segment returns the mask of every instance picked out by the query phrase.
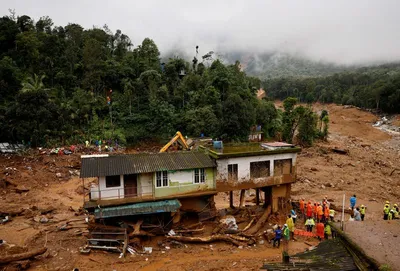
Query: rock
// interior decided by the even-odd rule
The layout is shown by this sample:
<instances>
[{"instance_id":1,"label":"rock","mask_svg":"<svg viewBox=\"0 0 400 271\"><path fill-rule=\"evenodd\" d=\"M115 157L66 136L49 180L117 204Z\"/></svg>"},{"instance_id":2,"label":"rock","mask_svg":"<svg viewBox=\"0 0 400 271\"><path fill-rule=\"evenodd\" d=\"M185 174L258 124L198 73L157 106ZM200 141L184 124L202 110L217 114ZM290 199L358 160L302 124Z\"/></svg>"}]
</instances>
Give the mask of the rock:
<instances>
[{"instance_id":1,"label":"rock","mask_svg":"<svg viewBox=\"0 0 400 271\"><path fill-rule=\"evenodd\" d=\"M312 166L311 171L318 171L318 169L314 167L313 168Z\"/></svg>"},{"instance_id":2,"label":"rock","mask_svg":"<svg viewBox=\"0 0 400 271\"><path fill-rule=\"evenodd\" d=\"M393 237L398 237L398 235L393 235Z\"/></svg>"},{"instance_id":3,"label":"rock","mask_svg":"<svg viewBox=\"0 0 400 271\"><path fill-rule=\"evenodd\" d=\"M62 176L62 174L60 173L56 173L56 177L61 178Z\"/></svg>"},{"instance_id":4,"label":"rock","mask_svg":"<svg viewBox=\"0 0 400 271\"><path fill-rule=\"evenodd\" d=\"M41 217L39 221L41 222L39 223L45 223L49 222L49 219L47 217L43 216L44 217Z\"/></svg>"},{"instance_id":5,"label":"rock","mask_svg":"<svg viewBox=\"0 0 400 271\"><path fill-rule=\"evenodd\" d=\"M321 185L321 188L324 189L326 188L325 185Z\"/></svg>"},{"instance_id":6,"label":"rock","mask_svg":"<svg viewBox=\"0 0 400 271\"><path fill-rule=\"evenodd\" d=\"M310 184L311 184L311 181L307 179L304 179L304 182Z\"/></svg>"}]
</instances>

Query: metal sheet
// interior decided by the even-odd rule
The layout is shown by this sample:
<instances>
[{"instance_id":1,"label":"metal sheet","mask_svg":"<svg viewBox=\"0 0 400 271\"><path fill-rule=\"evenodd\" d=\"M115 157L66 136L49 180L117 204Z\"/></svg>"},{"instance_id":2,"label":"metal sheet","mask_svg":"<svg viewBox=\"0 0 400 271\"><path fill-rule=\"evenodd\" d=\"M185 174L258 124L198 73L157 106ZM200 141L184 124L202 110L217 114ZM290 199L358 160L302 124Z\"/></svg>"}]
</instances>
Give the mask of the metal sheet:
<instances>
[{"instance_id":1,"label":"metal sheet","mask_svg":"<svg viewBox=\"0 0 400 271\"><path fill-rule=\"evenodd\" d=\"M118 217L136 215L151 214L156 213L171 212L175 212L182 206L178 200L163 200L165 201L149 202L145 202L126 205L111 207L100 208L96 208L94 214L96 219L103 218Z\"/></svg>"},{"instance_id":2,"label":"metal sheet","mask_svg":"<svg viewBox=\"0 0 400 271\"><path fill-rule=\"evenodd\" d=\"M80 177L83 178L118 175L129 174L147 173L168 170L176 170L202 168L216 167L215 161L206 154L202 152L176 152L174 153L144 153L128 155L111 155L107 157L98 157L82 158L82 164L80 173Z\"/></svg>"}]
</instances>

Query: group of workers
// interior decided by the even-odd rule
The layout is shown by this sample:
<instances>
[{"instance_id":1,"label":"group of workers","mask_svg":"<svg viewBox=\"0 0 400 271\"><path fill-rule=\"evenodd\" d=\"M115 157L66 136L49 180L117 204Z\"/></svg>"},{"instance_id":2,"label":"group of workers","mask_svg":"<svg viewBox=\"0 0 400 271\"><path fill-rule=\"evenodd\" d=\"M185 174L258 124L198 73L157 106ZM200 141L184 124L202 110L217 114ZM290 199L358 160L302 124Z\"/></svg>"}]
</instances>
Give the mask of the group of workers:
<instances>
[{"instance_id":1,"label":"group of workers","mask_svg":"<svg viewBox=\"0 0 400 271\"><path fill-rule=\"evenodd\" d=\"M99 139L94 141L94 144L98 150L98 152L101 152L102 150L102 145L104 142L104 151L109 152L113 152L114 148L117 149L118 149L118 140L115 140L115 147L112 146L112 145L114 142L110 139L106 141L107 140L103 140ZM91 145L91 142L87 140L85 141L85 145L88 149Z\"/></svg>"},{"instance_id":2,"label":"group of workers","mask_svg":"<svg viewBox=\"0 0 400 271\"><path fill-rule=\"evenodd\" d=\"M330 204L326 195L322 201L323 202L312 202L310 199L307 203L304 198L300 199L299 204L301 217L304 217L305 225L307 232L313 232L313 228L316 227L316 234L319 240L323 238L328 239L330 235L334 237L333 232L328 222L329 221L334 221L335 214L335 210L330 209ZM286 244L291 238L294 242L294 234L297 215L295 211L291 210L290 214L282 228L279 225L275 230L275 237L273 240L273 246L279 248L282 237ZM356 207L357 198L354 194L350 199L350 205L352 212L350 219L350 221L364 221L366 212L366 206L362 205ZM383 211L384 215L384 220L400 219L399 207L396 203L391 207L389 201L386 201Z\"/></svg>"},{"instance_id":3,"label":"group of workers","mask_svg":"<svg viewBox=\"0 0 400 271\"><path fill-rule=\"evenodd\" d=\"M310 201L306 204L304 199L300 199L300 208L301 216L305 218L305 225L307 232L312 232L315 225L316 227L316 234L319 240L324 239L322 238L328 239L331 234L332 236L332 230L330 226L327 222L330 220L333 221L335 213L333 209L329 209L329 203L326 195L322 203L314 203L314 204ZM286 244L291 238L294 242L295 241L294 237L295 225L297 217L296 211L292 209L285 223L282 228L279 225L275 230L275 237L273 240L273 246L279 248L282 236ZM316 225L315 219L318 223Z\"/></svg>"},{"instance_id":4,"label":"group of workers","mask_svg":"<svg viewBox=\"0 0 400 271\"><path fill-rule=\"evenodd\" d=\"M335 210L329 208L330 204L327 198L327 196L326 195L322 202L316 202L312 203L310 199L307 204L304 199L304 198L301 199L299 203L300 207L300 211L302 215L306 218L312 218L318 222L322 222L323 223L329 221L333 221L334 219L335 214Z\"/></svg>"},{"instance_id":5,"label":"group of workers","mask_svg":"<svg viewBox=\"0 0 400 271\"><path fill-rule=\"evenodd\" d=\"M399 208L397 204L394 204L392 208L390 205L390 202L388 201L386 201L385 204L383 211L384 215L384 220L400 219L399 214Z\"/></svg>"}]
</instances>

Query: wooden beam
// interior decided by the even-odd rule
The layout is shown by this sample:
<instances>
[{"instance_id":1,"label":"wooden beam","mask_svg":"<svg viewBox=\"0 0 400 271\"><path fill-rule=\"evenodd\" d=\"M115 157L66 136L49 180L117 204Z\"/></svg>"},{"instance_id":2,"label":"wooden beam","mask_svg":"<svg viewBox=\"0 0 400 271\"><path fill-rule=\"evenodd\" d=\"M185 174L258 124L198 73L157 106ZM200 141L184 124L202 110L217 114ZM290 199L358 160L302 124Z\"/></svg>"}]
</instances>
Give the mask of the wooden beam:
<instances>
[{"instance_id":1,"label":"wooden beam","mask_svg":"<svg viewBox=\"0 0 400 271\"><path fill-rule=\"evenodd\" d=\"M16 254L8 256L0 257L0 264L6 264L11 262L23 260L31 258L42 254L46 252L47 250L48 249L44 247L42 248L41 248L30 251L24 253Z\"/></svg>"},{"instance_id":2,"label":"wooden beam","mask_svg":"<svg viewBox=\"0 0 400 271\"><path fill-rule=\"evenodd\" d=\"M260 189L258 188L256 188L256 205L258 206L260 202L260 198L259 195Z\"/></svg>"},{"instance_id":3,"label":"wooden beam","mask_svg":"<svg viewBox=\"0 0 400 271\"><path fill-rule=\"evenodd\" d=\"M243 207L244 206L245 192L247 190L242 189L240 195L240 203L239 208Z\"/></svg>"}]
</instances>

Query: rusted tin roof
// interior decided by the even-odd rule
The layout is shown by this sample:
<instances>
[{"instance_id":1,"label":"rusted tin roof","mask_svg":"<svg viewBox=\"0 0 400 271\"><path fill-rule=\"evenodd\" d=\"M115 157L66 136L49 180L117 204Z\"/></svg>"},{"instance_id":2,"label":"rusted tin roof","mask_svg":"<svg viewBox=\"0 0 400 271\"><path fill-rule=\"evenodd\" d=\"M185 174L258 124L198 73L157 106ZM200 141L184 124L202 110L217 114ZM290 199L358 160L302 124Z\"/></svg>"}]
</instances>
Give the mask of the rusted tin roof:
<instances>
[{"instance_id":1,"label":"rusted tin roof","mask_svg":"<svg viewBox=\"0 0 400 271\"><path fill-rule=\"evenodd\" d=\"M174 152L172 153L143 153L127 155L111 155L107 157L97 157L81 158L82 163L79 177L83 178L119 175L129 174L146 173L168 170L178 170L216 167L215 163L208 155L201 152Z\"/></svg>"}]
</instances>

